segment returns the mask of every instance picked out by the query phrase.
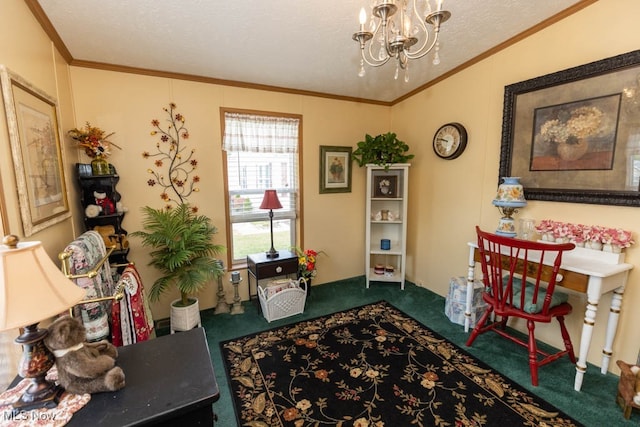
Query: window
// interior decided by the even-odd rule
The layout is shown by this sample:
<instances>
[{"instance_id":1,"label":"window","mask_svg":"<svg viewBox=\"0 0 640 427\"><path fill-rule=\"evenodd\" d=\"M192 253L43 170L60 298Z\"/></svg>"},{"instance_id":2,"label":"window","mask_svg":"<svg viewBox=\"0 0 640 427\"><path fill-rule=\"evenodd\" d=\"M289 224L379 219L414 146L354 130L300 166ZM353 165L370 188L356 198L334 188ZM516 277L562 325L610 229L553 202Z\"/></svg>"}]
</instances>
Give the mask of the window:
<instances>
[{"instance_id":1,"label":"window","mask_svg":"<svg viewBox=\"0 0 640 427\"><path fill-rule=\"evenodd\" d=\"M245 264L247 254L266 252L271 246L269 211L259 209L265 189L276 189L282 208L274 211L273 226L274 249L289 249L295 245L298 215L299 185L298 179L301 118L298 116L240 112L223 109L223 139L222 144L225 155L225 176L228 210L227 233L229 237L227 250L230 265Z\"/></svg>"}]
</instances>

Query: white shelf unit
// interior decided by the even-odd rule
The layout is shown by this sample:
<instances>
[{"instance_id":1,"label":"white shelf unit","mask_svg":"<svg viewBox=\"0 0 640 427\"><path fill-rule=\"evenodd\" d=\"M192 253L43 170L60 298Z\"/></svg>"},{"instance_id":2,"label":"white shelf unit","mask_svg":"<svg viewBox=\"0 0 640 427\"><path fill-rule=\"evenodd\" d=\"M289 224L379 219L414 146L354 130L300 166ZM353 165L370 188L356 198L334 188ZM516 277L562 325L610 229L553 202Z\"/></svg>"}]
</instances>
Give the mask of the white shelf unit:
<instances>
[{"instance_id":1,"label":"white shelf unit","mask_svg":"<svg viewBox=\"0 0 640 427\"><path fill-rule=\"evenodd\" d=\"M390 164L387 170L382 166L367 164L366 216L365 271L367 289L371 281L382 282L398 282L403 290L405 281L406 255L408 183L408 177L410 164ZM382 274L375 273L376 265L385 267L392 266L394 270L392 274L386 272ZM389 249L382 249L382 239L387 239L391 242ZM389 188L383 188L384 180L391 184Z\"/></svg>"}]
</instances>

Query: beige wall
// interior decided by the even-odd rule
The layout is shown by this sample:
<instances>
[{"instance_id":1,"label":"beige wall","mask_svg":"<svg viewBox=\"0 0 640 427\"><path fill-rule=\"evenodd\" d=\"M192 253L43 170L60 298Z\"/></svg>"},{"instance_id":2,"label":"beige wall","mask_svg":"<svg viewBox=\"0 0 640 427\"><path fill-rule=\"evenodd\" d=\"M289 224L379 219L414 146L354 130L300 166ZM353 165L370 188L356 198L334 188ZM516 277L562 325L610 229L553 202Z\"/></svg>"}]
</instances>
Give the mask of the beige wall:
<instances>
[{"instance_id":1,"label":"beige wall","mask_svg":"<svg viewBox=\"0 0 640 427\"><path fill-rule=\"evenodd\" d=\"M68 68L53 46L47 36L24 3L18 0L3 1L0 17L0 63L27 80L30 84L58 100L61 126L65 128L73 124L72 105L69 87ZM0 175L3 186L2 191L7 208L8 220L4 231L24 237L19 211L15 177L4 107L0 119ZM31 236L28 240L41 240L48 253L55 258L59 248L73 236L73 220L67 220ZM66 164L67 182L68 188L71 169ZM70 199L70 205L74 202Z\"/></svg>"},{"instance_id":2,"label":"beige wall","mask_svg":"<svg viewBox=\"0 0 640 427\"><path fill-rule=\"evenodd\" d=\"M2 2L0 17L0 63L29 82L34 87L57 99L59 104L60 122L63 128L67 128L73 124L72 105L67 65L54 48L51 42L22 0L6 0ZM70 219L54 225L25 239L21 223L16 184L4 106L0 110L0 179L2 183L0 190L0 202L5 204L7 218L0 231L5 234L12 233L24 240L40 240L50 256L57 262L57 254L74 235L74 221ZM12 341L19 334L15 330L0 333L0 389L5 389L17 372L17 361L21 348ZM70 166L66 164L67 185L69 189ZM71 206L75 197L72 193L69 197Z\"/></svg>"},{"instance_id":3,"label":"beige wall","mask_svg":"<svg viewBox=\"0 0 640 427\"><path fill-rule=\"evenodd\" d=\"M160 206L159 192L146 186L148 162L141 157L142 150L151 150L155 141L149 136L151 119L162 118L162 108L172 101L186 117L193 145L200 161L201 192L192 198L219 228L218 243L225 243L219 108L224 107L302 114L303 122L304 246L327 252L319 261L318 284L363 274L364 192L365 178L363 169L354 168L352 193L318 195L318 158L320 145L354 146L365 135L393 130L410 145L415 156L410 173L410 195L408 279L445 296L450 276L466 274L466 242L473 238L473 225L494 228L499 213L491 206L497 180L504 85L636 49L640 31L631 18L640 14L640 4L633 0L604 0L430 88L391 108L289 94L276 93L65 66L22 0L4 0L0 23L0 61L59 100L63 132L87 121L108 131L115 131L114 141L123 148L110 158L121 176L122 203L130 209L123 226L130 232L140 228L140 206ZM526 207L526 216L622 227L633 230L640 239L636 208L533 202ZM54 226L33 237L44 242L51 256L82 230L73 174L74 162L89 160L65 138L65 155L68 186L75 219ZM615 345L616 358L635 360L640 343L633 327L640 319L631 307L640 297L635 283L640 272L632 272ZM431 150L432 135L441 124L451 121L461 121L470 133L469 145L462 157L450 162L439 160ZM4 115L0 120L0 169L11 232L22 233ZM145 266L148 260L138 242L133 239L131 255L148 287L158 274ZM577 346L580 336L584 297L574 296L571 301L578 312L570 318L570 330ZM152 306L156 318L167 317L170 295ZM203 308L215 305L215 285L200 295ZM627 253L628 261L640 266L640 244ZM604 330L598 325L592 348L602 347ZM602 302L598 322L606 320L608 297ZM615 25L604 25L601 16L617 16ZM591 350L589 361L599 363L599 351ZM543 335L555 343L555 332ZM232 293L225 278L228 300Z\"/></svg>"},{"instance_id":4,"label":"beige wall","mask_svg":"<svg viewBox=\"0 0 640 427\"><path fill-rule=\"evenodd\" d=\"M303 165L302 176L304 220L304 247L324 251L327 255L321 255L316 284L362 275L363 268L363 233L364 172L358 168L353 175L352 193L319 195L319 145L353 146L364 137L364 132L379 133L388 130L390 108L306 96L268 92L81 68L70 67L77 123L91 122L105 130L117 132L111 139L123 150L114 150L109 160L115 165L121 178L118 187L123 203L128 209L123 225L129 232L140 229L141 217L140 208L144 206L163 207L159 189L146 186L151 161L140 156L144 150L153 152L157 138L150 136L152 119L165 120L163 109L171 101L176 103L178 112L185 116L190 135L187 144L196 149L196 157L199 161L200 192L189 197L190 202L199 206L200 212L210 217L220 230L215 241L224 245L226 240L220 121L220 107L299 114L303 116ZM147 287L159 276L156 271L146 266L149 260L138 239L131 239L130 260L135 262ZM156 318L169 317L169 301L177 296L172 294L153 304L152 309ZM215 306L217 283L200 293L200 307ZM223 281L230 302L234 291L226 277ZM247 286L241 286L241 297L248 298ZM78 150L78 161L87 162L87 158ZM73 141L67 141L69 150L73 150ZM247 276L244 270L242 275L246 285Z\"/></svg>"},{"instance_id":5,"label":"beige wall","mask_svg":"<svg viewBox=\"0 0 640 427\"><path fill-rule=\"evenodd\" d=\"M640 30L636 22L640 12L640 2L632 0L601 1L477 64L392 108L392 128L414 148L416 158L411 169L410 207L408 251L409 255L408 279L446 296L450 276L466 276L468 255L466 242L474 239L475 224L489 230L496 228L499 212L491 205L498 179L504 86L535 77L638 49ZM569 222L617 227L633 231L636 240L640 241L639 208L531 201L516 217L524 216L538 220L549 218ZM614 349L615 358L635 362L640 346L637 326L640 322L640 311L634 308L640 299L640 268L636 268L630 274ZM463 155L452 161L441 160L433 154L431 143L434 132L443 124L452 121L462 122L469 133L469 143ZM610 299L610 293L600 301L596 328L589 355L589 362L600 363ZM568 326L576 348L579 343L586 300L585 295L571 296L574 313L570 317ZM542 327L545 340L562 346L556 326ZM627 249L627 261L640 267L640 245ZM603 26L602 16L616 16L615 24Z\"/></svg>"}]
</instances>

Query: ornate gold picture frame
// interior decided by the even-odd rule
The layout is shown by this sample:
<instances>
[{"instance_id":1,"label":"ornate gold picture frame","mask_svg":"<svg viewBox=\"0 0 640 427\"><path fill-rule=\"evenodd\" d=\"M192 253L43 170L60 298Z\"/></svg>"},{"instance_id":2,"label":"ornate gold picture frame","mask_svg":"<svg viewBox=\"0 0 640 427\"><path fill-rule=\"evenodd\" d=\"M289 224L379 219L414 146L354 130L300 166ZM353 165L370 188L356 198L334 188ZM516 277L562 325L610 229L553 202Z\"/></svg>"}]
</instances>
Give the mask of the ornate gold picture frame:
<instances>
[{"instance_id":1,"label":"ornate gold picture frame","mask_svg":"<svg viewBox=\"0 0 640 427\"><path fill-rule=\"evenodd\" d=\"M5 67L0 65L0 82L6 115L16 179L21 217L25 236L29 236L52 225L62 221L71 216L68 203L62 158L58 108L56 100Z\"/></svg>"}]
</instances>

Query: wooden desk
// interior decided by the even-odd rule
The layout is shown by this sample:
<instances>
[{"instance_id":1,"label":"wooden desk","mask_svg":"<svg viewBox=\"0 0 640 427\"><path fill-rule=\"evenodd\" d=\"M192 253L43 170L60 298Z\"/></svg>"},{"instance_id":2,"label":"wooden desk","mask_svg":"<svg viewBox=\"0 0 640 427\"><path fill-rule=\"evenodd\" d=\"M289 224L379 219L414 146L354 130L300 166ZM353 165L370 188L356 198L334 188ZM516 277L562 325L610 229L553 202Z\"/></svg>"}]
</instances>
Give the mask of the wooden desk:
<instances>
[{"instance_id":1,"label":"wooden desk","mask_svg":"<svg viewBox=\"0 0 640 427\"><path fill-rule=\"evenodd\" d=\"M125 387L119 391L93 394L89 403L73 415L67 426L85 426L188 425L213 426L214 420L212 405L220 396L203 327L188 331L169 335L143 342L118 348L119 354L116 362L125 371L126 383Z\"/></svg>"},{"instance_id":2,"label":"wooden desk","mask_svg":"<svg viewBox=\"0 0 640 427\"><path fill-rule=\"evenodd\" d=\"M558 285L570 290L586 294L587 302L577 362L574 389L580 391L587 367L586 360L591 342L598 304L601 296L609 292L613 292L606 332L601 368L601 373L606 375L612 354L612 346L616 331L624 292L629 270L633 269L633 265L627 263L613 264L603 261L597 257L597 252L576 247L576 251L564 252L561 267L562 280ZM465 322L465 333L469 330L475 274L475 263L480 261L480 256L476 242L468 242L469 249Z\"/></svg>"}]
</instances>

